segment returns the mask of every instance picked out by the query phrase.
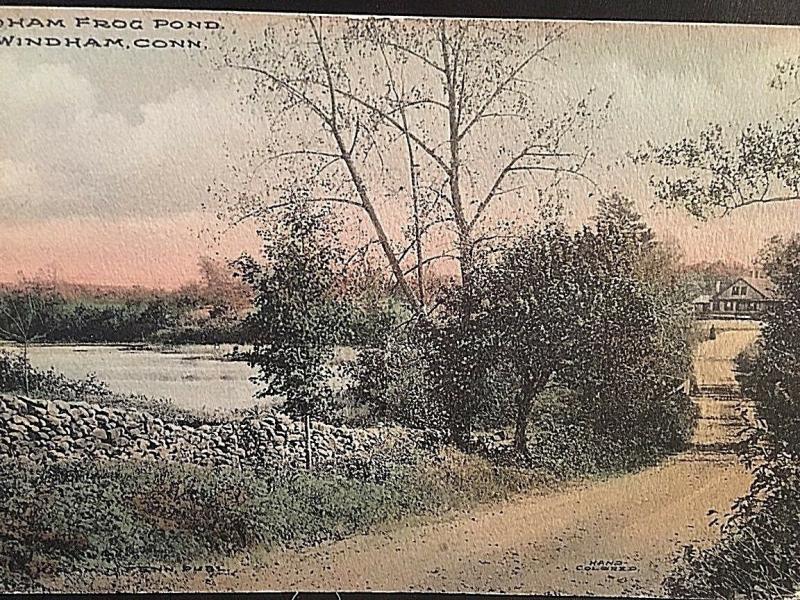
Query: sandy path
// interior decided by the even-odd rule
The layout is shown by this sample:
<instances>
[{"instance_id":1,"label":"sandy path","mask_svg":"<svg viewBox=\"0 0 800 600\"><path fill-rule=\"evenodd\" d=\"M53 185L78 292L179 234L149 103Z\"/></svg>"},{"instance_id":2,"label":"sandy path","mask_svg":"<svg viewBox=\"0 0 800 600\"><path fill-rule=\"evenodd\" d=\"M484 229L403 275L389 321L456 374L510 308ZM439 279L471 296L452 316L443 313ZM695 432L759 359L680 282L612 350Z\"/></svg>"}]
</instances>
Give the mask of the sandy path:
<instances>
[{"instance_id":1,"label":"sandy path","mask_svg":"<svg viewBox=\"0 0 800 600\"><path fill-rule=\"evenodd\" d=\"M708 509L726 511L733 500L745 493L751 479L729 448L741 426L737 403L700 398L702 414L692 449L659 465L631 475L571 487L544 495L532 495L469 513L458 514L446 521L358 537L297 552L274 552L268 555L264 567L216 579L216 589L259 590L409 590L627 595L662 595L661 582L671 566L671 559L685 544L710 545L720 533L709 525ZM697 361L713 361L713 369L705 369L705 381L731 382L730 358L754 336L724 331L717 340L703 345ZM590 561L620 561L629 571L589 570Z\"/></svg>"},{"instance_id":2,"label":"sandy path","mask_svg":"<svg viewBox=\"0 0 800 600\"><path fill-rule=\"evenodd\" d=\"M363 536L298 552L274 552L268 556L265 569L238 572L235 578L217 578L217 589L260 590L412 590L622 595L660 595L662 578L669 570L671 556L687 543L709 545L719 533L707 525L709 508L725 511L733 500L745 492L751 479L732 454L717 449L721 439L730 439L737 425L729 407L711 405L716 416L702 421L703 443L661 465L629 476L619 477L542 496L529 496L441 522L386 533ZM636 570L623 572L585 570L590 561L620 561Z\"/></svg>"},{"instance_id":3,"label":"sandy path","mask_svg":"<svg viewBox=\"0 0 800 600\"><path fill-rule=\"evenodd\" d=\"M145 577L128 586L115 581L113 589L249 591L260 590L342 590L478 592L516 592L545 594L662 596L661 582L670 569L673 556L686 544L710 546L720 533L708 525L710 508L725 513L733 501L745 493L752 477L738 462L730 447L742 425L738 400L698 399L702 414L691 449L656 466L630 475L566 486L560 491L533 493L507 502L452 515L450 519L360 536L299 551L274 551L261 558L259 567L237 567L235 574L217 575L211 580L202 575L189 573L179 579ZM696 368L704 384L732 383L731 358L757 335L753 332L724 331L714 341L702 343L696 358ZM629 570L592 570L591 561L613 561ZM106 589L110 582L96 581L96 591Z\"/></svg>"}]
</instances>

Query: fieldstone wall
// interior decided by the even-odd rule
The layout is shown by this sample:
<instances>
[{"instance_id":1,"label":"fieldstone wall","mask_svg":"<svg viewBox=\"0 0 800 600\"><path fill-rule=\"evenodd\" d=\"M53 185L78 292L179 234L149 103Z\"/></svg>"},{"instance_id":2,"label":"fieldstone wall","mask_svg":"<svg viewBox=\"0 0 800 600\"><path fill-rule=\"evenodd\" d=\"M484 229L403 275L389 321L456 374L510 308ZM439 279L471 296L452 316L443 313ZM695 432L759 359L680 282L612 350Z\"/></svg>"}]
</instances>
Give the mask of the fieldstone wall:
<instances>
[{"instance_id":1,"label":"fieldstone wall","mask_svg":"<svg viewBox=\"0 0 800 600\"><path fill-rule=\"evenodd\" d=\"M303 423L278 412L254 415L219 424L194 426L167 423L147 413L80 402L51 401L20 396L0 394L0 457L44 461L82 458L99 459L151 459L184 462L205 466L259 467L269 465L300 466L305 460L305 436ZM394 428L352 429L316 423L312 427L312 448L316 464L330 464L367 457L380 447L429 447L438 443L435 434Z\"/></svg>"}]
</instances>

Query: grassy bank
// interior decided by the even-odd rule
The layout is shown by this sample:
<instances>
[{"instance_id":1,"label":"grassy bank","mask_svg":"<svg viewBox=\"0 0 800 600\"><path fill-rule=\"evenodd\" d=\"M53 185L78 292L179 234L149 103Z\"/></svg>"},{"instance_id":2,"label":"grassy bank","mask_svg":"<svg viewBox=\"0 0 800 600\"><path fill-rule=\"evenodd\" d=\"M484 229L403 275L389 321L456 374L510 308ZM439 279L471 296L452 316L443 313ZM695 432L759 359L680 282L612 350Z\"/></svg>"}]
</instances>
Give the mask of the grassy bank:
<instances>
[{"instance_id":1,"label":"grassy bank","mask_svg":"<svg viewBox=\"0 0 800 600\"><path fill-rule=\"evenodd\" d=\"M422 449L408 455L376 455L367 461L348 461L338 472L270 471L259 472L148 462L70 462L34 466L0 462L0 590L86 590L98 574L108 574L108 587L136 585L136 574L144 569L167 570L177 575L202 565L220 566L249 554L258 556L274 548L297 548L394 525L409 520L505 499L521 492L569 480L633 471L659 459L659 448L633 446L629 440L616 440L597 434L554 400L542 405L530 429L530 454L523 460L505 451L468 455L449 448L437 453ZM154 410L167 421L182 422L193 417L162 403L152 404L145 398L116 397L96 381L73 381L53 372L32 370L27 364L31 395L67 401L83 399L139 410ZM24 365L21 359L0 352L0 391L21 393Z\"/></svg>"},{"instance_id":2,"label":"grassy bank","mask_svg":"<svg viewBox=\"0 0 800 600\"><path fill-rule=\"evenodd\" d=\"M29 468L7 463L0 466L0 512L5 516L0 526L0 590L42 590L43 582L62 577L73 582L88 581L99 573L132 571L139 567L165 566L181 571L197 564L223 564L226 558L248 551L261 552L277 547L297 547L341 538L420 514L436 514L482 502L498 500L542 482L541 475L510 468L494 468L485 460L447 451L437 457L386 472L361 473L361 477L290 472L257 475L245 471L150 463L65 463Z\"/></svg>"}]
</instances>

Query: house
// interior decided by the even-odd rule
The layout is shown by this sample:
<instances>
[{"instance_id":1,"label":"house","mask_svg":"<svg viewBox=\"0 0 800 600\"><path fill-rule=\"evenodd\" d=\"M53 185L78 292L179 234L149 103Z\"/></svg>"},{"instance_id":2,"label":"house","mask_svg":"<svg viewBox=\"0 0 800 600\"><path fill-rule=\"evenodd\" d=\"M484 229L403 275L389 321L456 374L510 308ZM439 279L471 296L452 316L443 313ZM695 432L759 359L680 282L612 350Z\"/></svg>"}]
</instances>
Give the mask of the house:
<instances>
[{"instance_id":1,"label":"house","mask_svg":"<svg viewBox=\"0 0 800 600\"><path fill-rule=\"evenodd\" d=\"M698 296L693 302L695 317L702 318L757 319L767 309L775 303L780 301L773 283L768 279L759 276L755 271L751 277L739 277L727 286L722 286L721 282L717 282L716 293Z\"/></svg>"}]
</instances>

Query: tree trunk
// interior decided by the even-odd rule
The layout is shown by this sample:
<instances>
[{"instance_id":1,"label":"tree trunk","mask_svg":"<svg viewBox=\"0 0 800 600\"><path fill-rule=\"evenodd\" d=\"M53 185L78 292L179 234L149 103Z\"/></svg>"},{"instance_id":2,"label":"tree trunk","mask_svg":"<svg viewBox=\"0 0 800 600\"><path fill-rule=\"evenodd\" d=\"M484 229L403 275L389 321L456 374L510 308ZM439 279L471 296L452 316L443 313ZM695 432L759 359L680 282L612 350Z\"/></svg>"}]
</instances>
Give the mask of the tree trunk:
<instances>
[{"instance_id":1,"label":"tree trunk","mask_svg":"<svg viewBox=\"0 0 800 600\"><path fill-rule=\"evenodd\" d=\"M311 471L312 467L312 453L311 440L312 436L311 423L311 418L309 414L305 414L305 466L307 471Z\"/></svg>"},{"instance_id":2,"label":"tree trunk","mask_svg":"<svg viewBox=\"0 0 800 600\"><path fill-rule=\"evenodd\" d=\"M28 348L28 342L26 338L23 342L23 365L24 377L25 395L30 397L29 376Z\"/></svg>"},{"instance_id":3,"label":"tree trunk","mask_svg":"<svg viewBox=\"0 0 800 600\"><path fill-rule=\"evenodd\" d=\"M529 456L527 434L527 430L532 404L532 399L527 389L523 389L520 393L517 403L517 410L515 426L514 447L515 453L520 456Z\"/></svg>"},{"instance_id":4,"label":"tree trunk","mask_svg":"<svg viewBox=\"0 0 800 600\"><path fill-rule=\"evenodd\" d=\"M527 435L527 430L532 407L535 399L543 389L549 380L551 373L546 373L529 380L523 384L517 399L517 411L515 427L514 448L516 453L521 456L528 456L529 454Z\"/></svg>"},{"instance_id":5,"label":"tree trunk","mask_svg":"<svg viewBox=\"0 0 800 600\"><path fill-rule=\"evenodd\" d=\"M363 207L372 225L379 243L400 289L415 311L421 311L422 307L421 302L416 296L406 280L405 275L381 221L370 199L364 182L345 147L344 142L338 132L334 131L344 161L360 199Z\"/></svg>"}]
</instances>

